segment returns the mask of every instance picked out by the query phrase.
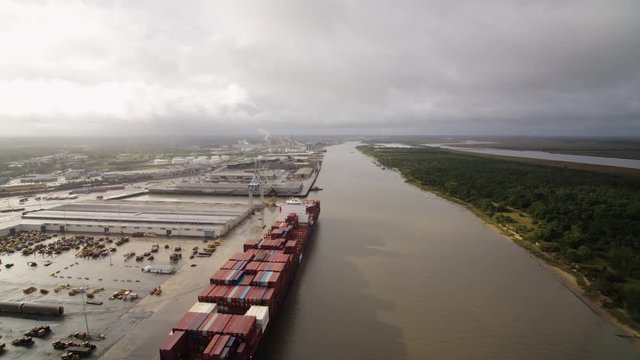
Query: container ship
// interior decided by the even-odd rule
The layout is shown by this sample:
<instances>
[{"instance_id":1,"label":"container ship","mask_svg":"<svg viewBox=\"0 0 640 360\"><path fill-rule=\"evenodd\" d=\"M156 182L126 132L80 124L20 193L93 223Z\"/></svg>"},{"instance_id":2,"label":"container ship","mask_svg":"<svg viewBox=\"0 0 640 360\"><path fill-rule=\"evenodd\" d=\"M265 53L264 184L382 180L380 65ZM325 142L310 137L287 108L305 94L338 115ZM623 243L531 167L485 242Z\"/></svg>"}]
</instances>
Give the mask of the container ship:
<instances>
[{"instance_id":1,"label":"container ship","mask_svg":"<svg viewBox=\"0 0 640 360\"><path fill-rule=\"evenodd\" d=\"M210 284L204 288L198 296L198 300L191 308L177 323L160 349L160 360L243 360L253 358L261 339L267 330L270 320L276 316L296 273L298 267L303 258L304 250L320 214L320 201L314 200L290 199L280 206L278 219L261 238L248 240L244 243L244 251L233 254L221 268L210 277Z\"/></svg>"}]
</instances>

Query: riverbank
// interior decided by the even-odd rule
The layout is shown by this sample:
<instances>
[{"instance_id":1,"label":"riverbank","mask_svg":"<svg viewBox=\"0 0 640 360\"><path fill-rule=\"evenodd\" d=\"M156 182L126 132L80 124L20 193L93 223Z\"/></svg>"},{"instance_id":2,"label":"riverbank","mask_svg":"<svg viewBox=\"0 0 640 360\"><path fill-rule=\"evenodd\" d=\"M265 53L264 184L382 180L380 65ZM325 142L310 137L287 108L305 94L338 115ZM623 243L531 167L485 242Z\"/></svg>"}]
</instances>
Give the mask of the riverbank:
<instances>
[{"instance_id":1,"label":"riverbank","mask_svg":"<svg viewBox=\"0 0 640 360\"><path fill-rule=\"evenodd\" d=\"M423 190L460 205L472 212L485 223L521 247L526 249L530 254L542 260L545 268L573 294L598 315L614 324L629 337L640 337L640 326L634 323L626 313L621 308L606 308L603 304L604 297L600 293L595 294L587 290L588 281L584 275L558 257L541 250L538 244L523 239L523 235L499 223L480 209L461 199L449 195L436 188L425 185L417 179L403 173L400 169L391 168L401 175L406 182ZM373 159L381 160L363 149L359 148L362 153Z\"/></svg>"}]
</instances>

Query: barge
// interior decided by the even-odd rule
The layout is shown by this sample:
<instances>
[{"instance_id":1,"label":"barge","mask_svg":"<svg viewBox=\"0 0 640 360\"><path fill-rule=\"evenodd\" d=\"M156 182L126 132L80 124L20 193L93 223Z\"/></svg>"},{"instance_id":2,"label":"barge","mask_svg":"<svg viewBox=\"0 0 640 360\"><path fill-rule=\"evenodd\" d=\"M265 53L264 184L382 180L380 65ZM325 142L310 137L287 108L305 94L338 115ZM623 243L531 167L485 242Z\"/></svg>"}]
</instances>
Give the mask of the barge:
<instances>
[{"instance_id":1,"label":"barge","mask_svg":"<svg viewBox=\"0 0 640 360\"><path fill-rule=\"evenodd\" d=\"M195 304L173 327L169 336L159 350L161 360L195 359L204 360L243 360L252 358L272 319L278 314L291 283L303 258L304 249L312 234L320 213L320 202L316 200L289 199L281 205L278 219L261 238L248 240L244 243L244 251L235 253L210 278L210 283L201 291Z\"/></svg>"}]
</instances>

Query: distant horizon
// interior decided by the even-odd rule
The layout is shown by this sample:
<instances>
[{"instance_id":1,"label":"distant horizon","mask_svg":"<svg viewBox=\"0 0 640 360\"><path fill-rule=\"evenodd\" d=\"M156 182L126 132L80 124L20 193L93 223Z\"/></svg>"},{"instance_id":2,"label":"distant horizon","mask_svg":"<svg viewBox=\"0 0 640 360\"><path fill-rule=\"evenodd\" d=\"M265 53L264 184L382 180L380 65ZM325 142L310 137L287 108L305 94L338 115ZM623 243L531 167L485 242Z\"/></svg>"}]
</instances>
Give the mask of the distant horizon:
<instances>
[{"instance_id":1,"label":"distant horizon","mask_svg":"<svg viewBox=\"0 0 640 360\"><path fill-rule=\"evenodd\" d=\"M420 138L478 138L487 139L491 138L500 139L601 139L637 140L640 141L640 135L533 135L528 135L524 134L514 135L451 134L434 135L409 133L403 134L378 135L368 134L315 134L307 133L285 134L274 133L269 135L281 138L293 137L291 138L353 138L357 137L376 138L405 138L409 137ZM164 135L160 134L138 135L96 135L92 134L88 135L50 135L46 136L36 135L32 136L22 135L17 135L13 136L4 134L0 134L0 139L106 139L131 139L129 140L141 139L239 139L237 140L264 138L263 134L258 133L254 134L205 135Z\"/></svg>"}]
</instances>

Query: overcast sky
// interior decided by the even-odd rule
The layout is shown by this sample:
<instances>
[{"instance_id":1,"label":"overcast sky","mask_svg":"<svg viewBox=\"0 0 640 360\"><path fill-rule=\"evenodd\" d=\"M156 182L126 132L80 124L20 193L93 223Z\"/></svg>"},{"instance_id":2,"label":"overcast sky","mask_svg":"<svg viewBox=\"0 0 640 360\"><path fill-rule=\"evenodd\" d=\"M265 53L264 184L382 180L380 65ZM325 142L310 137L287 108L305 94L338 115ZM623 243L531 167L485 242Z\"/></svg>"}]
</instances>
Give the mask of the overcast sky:
<instances>
[{"instance_id":1,"label":"overcast sky","mask_svg":"<svg viewBox=\"0 0 640 360\"><path fill-rule=\"evenodd\" d=\"M226 1L125 0L119 1L0 1L0 136L37 135L237 134L245 132L340 134L410 134L629 135L640 136L640 2L636 0L594 1L549 0L525 1L379 1L292 0Z\"/></svg>"}]
</instances>

